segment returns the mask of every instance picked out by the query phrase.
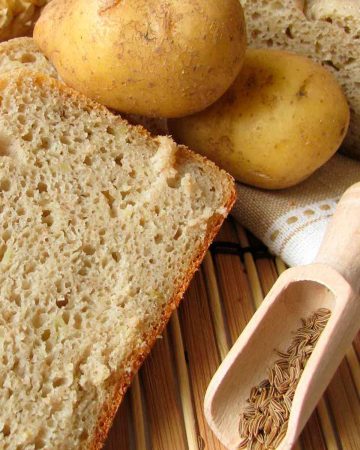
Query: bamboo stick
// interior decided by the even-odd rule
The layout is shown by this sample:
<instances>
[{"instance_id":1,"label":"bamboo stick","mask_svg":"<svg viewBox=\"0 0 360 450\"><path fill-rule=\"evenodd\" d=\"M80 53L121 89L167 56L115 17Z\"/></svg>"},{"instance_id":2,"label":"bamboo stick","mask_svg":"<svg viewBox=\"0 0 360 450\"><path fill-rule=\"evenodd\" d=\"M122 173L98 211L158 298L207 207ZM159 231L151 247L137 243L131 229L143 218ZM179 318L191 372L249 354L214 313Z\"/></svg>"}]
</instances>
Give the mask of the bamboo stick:
<instances>
[{"instance_id":1,"label":"bamboo stick","mask_svg":"<svg viewBox=\"0 0 360 450\"><path fill-rule=\"evenodd\" d=\"M184 421L187 443L189 450L198 450L198 446L196 424L196 419L192 401L191 389L189 380L189 376L186 363L183 341L179 320L177 312L174 312L170 322L170 329L173 345L173 349L176 367L177 377L179 385L180 396Z\"/></svg>"},{"instance_id":2,"label":"bamboo stick","mask_svg":"<svg viewBox=\"0 0 360 450\"><path fill-rule=\"evenodd\" d=\"M249 251L244 254L244 263L249 280L249 283L251 288L254 304L256 310L260 305L263 300L264 296L259 278L253 256ZM243 249L250 246L248 238L244 229L238 224L236 224L236 229L240 244Z\"/></svg>"},{"instance_id":3,"label":"bamboo stick","mask_svg":"<svg viewBox=\"0 0 360 450\"><path fill-rule=\"evenodd\" d=\"M358 360L357 355L353 346L351 346L348 351L346 355L346 357L351 373L354 384L355 385L358 396L360 396L360 365Z\"/></svg>"},{"instance_id":4,"label":"bamboo stick","mask_svg":"<svg viewBox=\"0 0 360 450\"><path fill-rule=\"evenodd\" d=\"M326 442L323 436L320 422L316 411L314 411L307 423L305 429L301 435L300 440L304 449L308 450L312 449L317 450L327 450L326 446Z\"/></svg>"},{"instance_id":5,"label":"bamboo stick","mask_svg":"<svg viewBox=\"0 0 360 450\"><path fill-rule=\"evenodd\" d=\"M356 354L358 359L360 360L360 331L355 338L353 345L354 345L355 353Z\"/></svg>"},{"instance_id":6,"label":"bamboo stick","mask_svg":"<svg viewBox=\"0 0 360 450\"><path fill-rule=\"evenodd\" d=\"M146 437L145 426L144 411L142 399L140 381L138 373L133 379L132 386L130 391L130 395L131 407L133 423L135 442L136 450L147 450Z\"/></svg>"},{"instance_id":7,"label":"bamboo stick","mask_svg":"<svg viewBox=\"0 0 360 450\"><path fill-rule=\"evenodd\" d=\"M256 260L256 266L264 295L265 297L272 287L278 277L278 274L276 268L275 263L273 259L260 258Z\"/></svg>"},{"instance_id":8,"label":"bamboo stick","mask_svg":"<svg viewBox=\"0 0 360 450\"><path fill-rule=\"evenodd\" d=\"M278 275L281 275L287 268L286 264L278 257L275 257L275 263Z\"/></svg>"},{"instance_id":9,"label":"bamboo stick","mask_svg":"<svg viewBox=\"0 0 360 450\"><path fill-rule=\"evenodd\" d=\"M230 348L226 333L226 326L222 309L218 284L217 282L215 268L211 254L208 252L203 262L203 267L209 302L212 315L216 340L221 360L223 360L227 354Z\"/></svg>"},{"instance_id":10,"label":"bamboo stick","mask_svg":"<svg viewBox=\"0 0 360 450\"><path fill-rule=\"evenodd\" d=\"M115 450L122 449L133 450L133 446L131 444L129 421L130 417L129 399L129 395L127 394L120 407L117 413L112 427L109 434L104 450Z\"/></svg>"},{"instance_id":11,"label":"bamboo stick","mask_svg":"<svg viewBox=\"0 0 360 450\"><path fill-rule=\"evenodd\" d=\"M324 396L319 402L317 406L317 409L322 430L326 445L327 450L338 450L339 448L337 441L336 433L334 429L333 425Z\"/></svg>"}]
</instances>

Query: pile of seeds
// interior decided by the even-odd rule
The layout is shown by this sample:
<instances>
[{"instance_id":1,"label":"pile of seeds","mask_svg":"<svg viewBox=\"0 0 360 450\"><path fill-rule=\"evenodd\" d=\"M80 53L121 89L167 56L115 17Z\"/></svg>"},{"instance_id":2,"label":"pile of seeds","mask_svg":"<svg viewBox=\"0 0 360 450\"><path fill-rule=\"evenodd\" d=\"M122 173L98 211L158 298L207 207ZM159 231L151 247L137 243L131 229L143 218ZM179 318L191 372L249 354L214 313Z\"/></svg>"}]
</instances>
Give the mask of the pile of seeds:
<instances>
[{"instance_id":1,"label":"pile of seeds","mask_svg":"<svg viewBox=\"0 0 360 450\"><path fill-rule=\"evenodd\" d=\"M268 371L268 377L257 386L252 388L248 400L249 404L240 416L240 434L244 439L240 445L240 449L255 450L276 449L286 434L292 402L298 382L306 364L324 328L330 317L331 313L328 309L322 308L306 319L302 319L302 327L296 331L289 347L286 352L275 351L279 357Z\"/></svg>"}]
</instances>

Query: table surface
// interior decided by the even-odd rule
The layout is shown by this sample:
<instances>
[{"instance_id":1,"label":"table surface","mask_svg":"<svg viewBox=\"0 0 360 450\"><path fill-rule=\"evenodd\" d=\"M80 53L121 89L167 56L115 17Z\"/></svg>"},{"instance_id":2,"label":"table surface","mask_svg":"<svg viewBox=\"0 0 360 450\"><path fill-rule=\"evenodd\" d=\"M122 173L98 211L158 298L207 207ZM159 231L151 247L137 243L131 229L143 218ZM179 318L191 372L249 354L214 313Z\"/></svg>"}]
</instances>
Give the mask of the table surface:
<instances>
[{"instance_id":1,"label":"table surface","mask_svg":"<svg viewBox=\"0 0 360 450\"><path fill-rule=\"evenodd\" d=\"M156 344L133 383L120 407L106 445L105 450L220 450L224 448L215 437L207 425L203 413L203 400L208 383L225 355L281 272L286 269L282 261L269 255L266 248L230 218L225 223L216 240L192 282L179 309L173 316L161 339ZM360 450L360 363L360 334L351 347L295 446L295 450Z\"/></svg>"}]
</instances>

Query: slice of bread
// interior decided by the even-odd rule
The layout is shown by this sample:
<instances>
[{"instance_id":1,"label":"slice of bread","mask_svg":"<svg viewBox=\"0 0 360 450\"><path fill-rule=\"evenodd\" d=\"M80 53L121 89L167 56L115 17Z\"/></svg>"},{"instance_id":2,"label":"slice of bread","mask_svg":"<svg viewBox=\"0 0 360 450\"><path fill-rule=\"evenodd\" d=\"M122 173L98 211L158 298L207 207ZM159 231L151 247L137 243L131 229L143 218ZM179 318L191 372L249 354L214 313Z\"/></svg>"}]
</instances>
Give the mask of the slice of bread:
<instances>
[{"instance_id":1,"label":"slice of bread","mask_svg":"<svg viewBox=\"0 0 360 450\"><path fill-rule=\"evenodd\" d=\"M39 49L32 38L28 37L20 37L1 43L0 44L0 73L26 68L37 72L41 72L58 79L58 76L56 70Z\"/></svg>"},{"instance_id":2,"label":"slice of bread","mask_svg":"<svg viewBox=\"0 0 360 450\"><path fill-rule=\"evenodd\" d=\"M101 106L84 97L50 77L24 70L0 75L0 292L0 448L10 450L21 449L72 450L101 448L117 408L131 379L168 320L235 199L233 179L209 161L176 144L167 137L153 138L140 127L133 127Z\"/></svg>"},{"instance_id":3,"label":"slice of bread","mask_svg":"<svg viewBox=\"0 0 360 450\"><path fill-rule=\"evenodd\" d=\"M263 47L280 48L306 55L325 65L335 76L343 87L351 108L351 120L348 134L344 144L345 153L360 158L360 14L359 0L288 0L281 1L275 0L240 0L244 8L247 25L249 45L253 47Z\"/></svg>"}]
</instances>

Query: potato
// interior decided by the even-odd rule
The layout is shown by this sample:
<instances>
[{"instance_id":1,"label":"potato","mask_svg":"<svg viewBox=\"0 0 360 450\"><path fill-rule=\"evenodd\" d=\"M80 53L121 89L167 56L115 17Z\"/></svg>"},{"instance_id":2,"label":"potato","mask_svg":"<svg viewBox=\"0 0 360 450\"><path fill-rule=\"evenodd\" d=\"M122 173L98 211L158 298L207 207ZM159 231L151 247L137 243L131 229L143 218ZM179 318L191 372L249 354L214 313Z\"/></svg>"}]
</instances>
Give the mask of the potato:
<instances>
[{"instance_id":1,"label":"potato","mask_svg":"<svg viewBox=\"0 0 360 450\"><path fill-rule=\"evenodd\" d=\"M203 112L185 118L170 121L170 129L178 141L207 156L231 173L238 180L254 186L271 189L286 188L302 181L328 160L338 149L346 133L349 122L349 109L345 98L340 87L333 76L320 65L304 57L281 51L252 49L247 51L243 68L233 85L222 98Z\"/></svg>"},{"instance_id":2,"label":"potato","mask_svg":"<svg viewBox=\"0 0 360 450\"><path fill-rule=\"evenodd\" d=\"M239 0L125 0L53 0L45 9L36 25L34 39L59 72L60 76L68 85L110 107L123 112L148 116L169 117L180 117L203 109L218 99L232 84L239 72L244 58L246 37L244 18Z\"/></svg>"}]
</instances>

